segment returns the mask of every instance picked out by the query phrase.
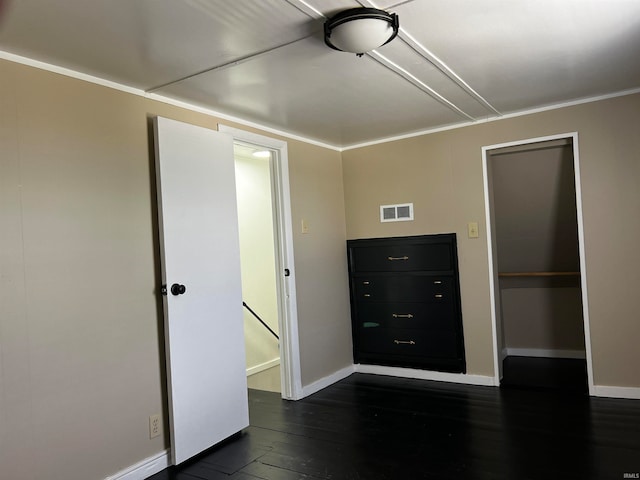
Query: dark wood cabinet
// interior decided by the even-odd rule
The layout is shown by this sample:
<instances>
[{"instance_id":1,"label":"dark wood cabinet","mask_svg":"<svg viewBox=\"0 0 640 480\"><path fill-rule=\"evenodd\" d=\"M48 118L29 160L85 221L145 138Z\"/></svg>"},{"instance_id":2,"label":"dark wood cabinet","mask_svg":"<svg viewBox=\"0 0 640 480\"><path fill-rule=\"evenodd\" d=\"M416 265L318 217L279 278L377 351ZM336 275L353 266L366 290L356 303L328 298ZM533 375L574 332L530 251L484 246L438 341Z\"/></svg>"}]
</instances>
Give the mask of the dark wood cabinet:
<instances>
[{"instance_id":1,"label":"dark wood cabinet","mask_svg":"<svg viewBox=\"0 0 640 480\"><path fill-rule=\"evenodd\" d=\"M359 363L418 368L450 372L466 373L461 312L456 240L455 233L404 237L351 240L347 241L354 350L354 362Z\"/></svg>"}]
</instances>

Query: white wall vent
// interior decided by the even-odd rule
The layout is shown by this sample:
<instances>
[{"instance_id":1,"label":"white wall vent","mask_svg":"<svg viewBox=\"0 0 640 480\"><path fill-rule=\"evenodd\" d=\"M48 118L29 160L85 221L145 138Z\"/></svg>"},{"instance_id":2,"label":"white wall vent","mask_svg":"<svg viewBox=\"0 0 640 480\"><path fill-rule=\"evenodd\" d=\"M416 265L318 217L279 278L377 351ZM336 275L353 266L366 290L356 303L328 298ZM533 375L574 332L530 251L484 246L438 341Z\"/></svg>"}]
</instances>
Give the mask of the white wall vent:
<instances>
[{"instance_id":1,"label":"white wall vent","mask_svg":"<svg viewBox=\"0 0 640 480\"><path fill-rule=\"evenodd\" d=\"M380 222L414 221L413 203L405 203L407 204L385 205L380 205Z\"/></svg>"}]
</instances>

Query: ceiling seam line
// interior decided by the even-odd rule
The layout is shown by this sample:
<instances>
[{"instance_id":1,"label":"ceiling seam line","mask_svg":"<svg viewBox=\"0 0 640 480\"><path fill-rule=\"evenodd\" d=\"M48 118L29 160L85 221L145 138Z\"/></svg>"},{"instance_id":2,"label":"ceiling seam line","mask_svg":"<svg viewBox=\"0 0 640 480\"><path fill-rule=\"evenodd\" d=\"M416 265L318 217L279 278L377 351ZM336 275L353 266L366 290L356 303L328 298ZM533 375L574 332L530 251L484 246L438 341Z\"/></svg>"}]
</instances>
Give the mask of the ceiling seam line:
<instances>
[{"instance_id":1,"label":"ceiling seam line","mask_svg":"<svg viewBox=\"0 0 640 480\"><path fill-rule=\"evenodd\" d=\"M375 3L369 0L355 0L363 7L368 7L378 9L380 9ZM389 5L384 7L386 9L392 9L405 4L412 3L416 0L405 0L403 1L399 1L394 4Z\"/></svg>"},{"instance_id":2,"label":"ceiling seam line","mask_svg":"<svg viewBox=\"0 0 640 480\"><path fill-rule=\"evenodd\" d=\"M494 112L498 115L503 115L495 108L483 97L479 94L458 75L446 64L416 40L403 27L399 28L398 36L403 42L439 70L447 77L465 91L469 95L486 108ZM357 0L361 6L368 6L372 8L378 8L372 0ZM400 2L394 5L385 8L393 8L406 3L410 3L411 0L404 2Z\"/></svg>"},{"instance_id":3,"label":"ceiling seam line","mask_svg":"<svg viewBox=\"0 0 640 480\"><path fill-rule=\"evenodd\" d=\"M298 0L298 2L291 0L286 0L284 1L308 16L313 19L326 19L326 16L323 14L309 3L303 0ZM304 8L298 5L299 2L307 8ZM307 10L310 10L314 13L312 14Z\"/></svg>"},{"instance_id":4,"label":"ceiling seam line","mask_svg":"<svg viewBox=\"0 0 640 480\"><path fill-rule=\"evenodd\" d=\"M405 4L412 3L416 0L403 0L405 1L400 1L394 4L389 5L384 8L388 9L392 9Z\"/></svg>"},{"instance_id":5,"label":"ceiling seam line","mask_svg":"<svg viewBox=\"0 0 640 480\"><path fill-rule=\"evenodd\" d=\"M367 56L398 75L406 81L410 83L420 90L427 94L440 103L460 115L472 121L476 121L476 118L468 114L434 90L409 72L385 57L375 50L370 53L367 53Z\"/></svg>"},{"instance_id":6,"label":"ceiling seam line","mask_svg":"<svg viewBox=\"0 0 640 480\"><path fill-rule=\"evenodd\" d=\"M435 55L411 36L405 29L401 28L398 36L402 41L435 67L477 101L498 115L503 114L490 104L483 96L478 93L466 82L447 65Z\"/></svg>"},{"instance_id":7,"label":"ceiling seam line","mask_svg":"<svg viewBox=\"0 0 640 480\"><path fill-rule=\"evenodd\" d=\"M248 61L255 59L279 49L304 40L316 34L316 32L314 32L305 36L286 43L282 44L242 57L236 59L223 64L208 68L162 84L150 88L145 90L146 93L153 93L156 91L203 74L209 73L227 68L233 66L239 65Z\"/></svg>"}]
</instances>

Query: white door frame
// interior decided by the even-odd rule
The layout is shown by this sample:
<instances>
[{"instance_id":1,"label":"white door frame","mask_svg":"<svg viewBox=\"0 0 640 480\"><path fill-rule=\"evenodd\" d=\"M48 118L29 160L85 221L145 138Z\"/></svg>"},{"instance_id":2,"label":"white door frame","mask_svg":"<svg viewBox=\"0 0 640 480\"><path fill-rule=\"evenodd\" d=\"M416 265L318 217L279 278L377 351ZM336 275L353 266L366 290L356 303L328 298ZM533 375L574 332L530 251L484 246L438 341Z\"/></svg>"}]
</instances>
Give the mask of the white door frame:
<instances>
[{"instance_id":1,"label":"white door frame","mask_svg":"<svg viewBox=\"0 0 640 480\"><path fill-rule=\"evenodd\" d=\"M493 252L493 242L494 234L492 230L491 211L488 170L488 152L496 149L562 139L572 139L573 145L574 171L579 249L579 254L583 321L584 325L585 345L589 394L593 396L595 391L594 387L592 361L587 285L587 276L585 254L581 187L579 158L578 135L577 131L568 133L528 139L482 147L483 179L488 255L489 277L491 309L494 362L494 377L495 385L500 385L500 377L501 345L498 345L498 330L501 326L501 320L497 314L497 304L496 289L498 285L498 273L494 267L497 260L497 252Z\"/></svg>"},{"instance_id":2,"label":"white door frame","mask_svg":"<svg viewBox=\"0 0 640 480\"><path fill-rule=\"evenodd\" d=\"M303 398L300 361L296 293L293 242L293 231L291 211L287 142L262 135L219 124L218 131L233 135L234 141L250 143L275 151L276 155L272 155L271 166L273 183L275 236L276 240L276 266L278 270L277 281L280 345L281 394L283 399L296 400ZM289 271L289 276L284 275L285 268Z\"/></svg>"}]
</instances>

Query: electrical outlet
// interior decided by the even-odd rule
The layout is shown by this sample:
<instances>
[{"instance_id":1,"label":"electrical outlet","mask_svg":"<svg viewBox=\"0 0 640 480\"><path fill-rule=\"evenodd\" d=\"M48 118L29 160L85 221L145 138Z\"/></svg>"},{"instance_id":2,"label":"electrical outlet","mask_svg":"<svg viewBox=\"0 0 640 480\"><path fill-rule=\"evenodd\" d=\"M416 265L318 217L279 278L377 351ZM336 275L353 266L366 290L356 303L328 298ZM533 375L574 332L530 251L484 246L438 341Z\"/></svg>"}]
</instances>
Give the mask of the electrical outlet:
<instances>
[{"instance_id":1,"label":"electrical outlet","mask_svg":"<svg viewBox=\"0 0 640 480\"><path fill-rule=\"evenodd\" d=\"M162 427L161 418L160 414L154 414L149 417L149 435L150 439L157 437L161 434Z\"/></svg>"}]
</instances>

